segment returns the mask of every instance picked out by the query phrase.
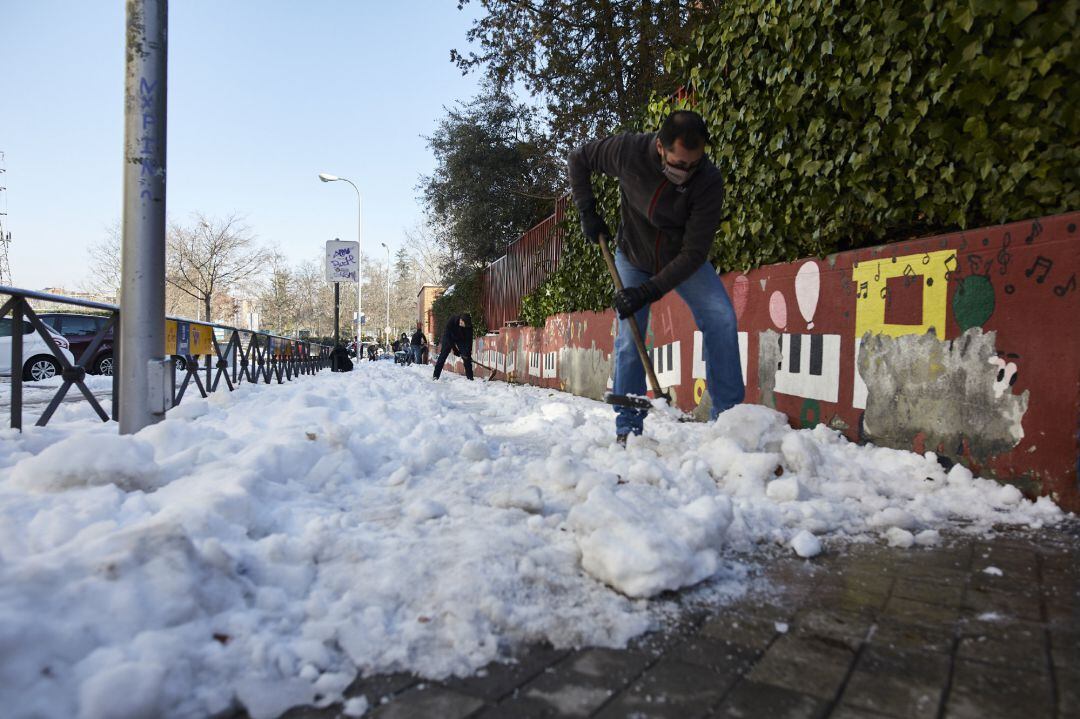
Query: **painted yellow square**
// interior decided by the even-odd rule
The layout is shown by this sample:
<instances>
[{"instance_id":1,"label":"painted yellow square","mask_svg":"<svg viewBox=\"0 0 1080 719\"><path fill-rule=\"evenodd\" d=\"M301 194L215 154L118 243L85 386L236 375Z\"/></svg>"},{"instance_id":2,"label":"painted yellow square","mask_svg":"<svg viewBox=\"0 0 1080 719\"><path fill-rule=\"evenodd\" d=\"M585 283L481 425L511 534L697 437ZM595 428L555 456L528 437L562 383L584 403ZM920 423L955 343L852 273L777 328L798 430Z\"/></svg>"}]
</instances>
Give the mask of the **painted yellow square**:
<instances>
[{"instance_id":1,"label":"painted yellow square","mask_svg":"<svg viewBox=\"0 0 1080 719\"><path fill-rule=\"evenodd\" d=\"M944 250L897 257L894 263L890 257L859 262L852 272L856 293L856 317L855 338L861 338L868 332L896 337L913 334L923 334L933 329L939 338L944 338L946 326L948 286L946 274L957 269L955 250ZM922 275L923 301L922 325L886 324L884 291L890 278L903 277L910 266L909 274Z\"/></svg>"}]
</instances>

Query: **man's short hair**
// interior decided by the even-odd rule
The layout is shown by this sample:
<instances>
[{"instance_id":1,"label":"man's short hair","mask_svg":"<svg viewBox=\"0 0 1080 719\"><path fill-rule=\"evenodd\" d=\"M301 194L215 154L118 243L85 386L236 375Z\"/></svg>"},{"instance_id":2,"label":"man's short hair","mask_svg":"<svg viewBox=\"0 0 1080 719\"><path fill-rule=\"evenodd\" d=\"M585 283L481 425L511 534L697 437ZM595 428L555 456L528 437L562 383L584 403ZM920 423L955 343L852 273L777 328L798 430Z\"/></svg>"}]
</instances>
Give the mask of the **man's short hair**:
<instances>
[{"instance_id":1,"label":"man's short hair","mask_svg":"<svg viewBox=\"0 0 1080 719\"><path fill-rule=\"evenodd\" d=\"M658 136L664 148L672 148L677 140L681 140L685 148L689 150L696 150L709 142L709 133L703 119L698 113L687 110L678 110L671 113L665 120L659 131Z\"/></svg>"}]
</instances>

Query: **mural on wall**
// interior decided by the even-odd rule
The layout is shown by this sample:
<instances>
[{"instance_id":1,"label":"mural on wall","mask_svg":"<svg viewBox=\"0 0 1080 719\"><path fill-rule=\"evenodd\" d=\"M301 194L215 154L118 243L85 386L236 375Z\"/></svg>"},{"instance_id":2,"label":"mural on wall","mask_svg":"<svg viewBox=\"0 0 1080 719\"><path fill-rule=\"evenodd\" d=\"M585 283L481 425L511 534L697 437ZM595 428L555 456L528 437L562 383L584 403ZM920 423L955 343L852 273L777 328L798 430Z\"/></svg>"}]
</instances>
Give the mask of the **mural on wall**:
<instances>
[{"instance_id":1,"label":"mural on wall","mask_svg":"<svg viewBox=\"0 0 1080 719\"><path fill-rule=\"evenodd\" d=\"M926 238L722 275L739 323L740 364L747 387L746 401L764 404L787 414L792 425L810 427L822 422L856 440L920 451L932 450L979 473L1015 483L1030 494L1051 494L1065 506L1080 510L1077 439L1080 413L1080 295L1077 277L1080 272L1080 212ZM503 353L514 347L522 358L521 380L599 399L609 383L616 320L610 311L555 316L542 328L503 328ZM673 292L655 304L645 340L664 387L670 389L680 408L703 418L708 405L703 341L684 303Z\"/></svg>"}]
</instances>

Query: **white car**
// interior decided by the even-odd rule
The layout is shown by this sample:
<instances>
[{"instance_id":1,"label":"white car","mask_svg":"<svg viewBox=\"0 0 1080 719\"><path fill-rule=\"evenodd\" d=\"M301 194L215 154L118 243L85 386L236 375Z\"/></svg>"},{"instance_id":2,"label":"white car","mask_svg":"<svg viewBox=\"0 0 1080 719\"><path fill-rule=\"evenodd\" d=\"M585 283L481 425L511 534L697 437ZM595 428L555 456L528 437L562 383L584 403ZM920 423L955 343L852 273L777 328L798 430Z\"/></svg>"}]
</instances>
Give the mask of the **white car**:
<instances>
[{"instance_id":1,"label":"white car","mask_svg":"<svg viewBox=\"0 0 1080 719\"><path fill-rule=\"evenodd\" d=\"M23 348L22 353L23 363L22 376L25 381L39 381L51 378L61 373L62 365L39 334L35 331L30 322L23 320ZM12 354L12 335L13 319L3 317L0 321L0 375L11 375ZM46 325L47 330L63 355L73 365L75 361L69 349L69 341Z\"/></svg>"}]
</instances>

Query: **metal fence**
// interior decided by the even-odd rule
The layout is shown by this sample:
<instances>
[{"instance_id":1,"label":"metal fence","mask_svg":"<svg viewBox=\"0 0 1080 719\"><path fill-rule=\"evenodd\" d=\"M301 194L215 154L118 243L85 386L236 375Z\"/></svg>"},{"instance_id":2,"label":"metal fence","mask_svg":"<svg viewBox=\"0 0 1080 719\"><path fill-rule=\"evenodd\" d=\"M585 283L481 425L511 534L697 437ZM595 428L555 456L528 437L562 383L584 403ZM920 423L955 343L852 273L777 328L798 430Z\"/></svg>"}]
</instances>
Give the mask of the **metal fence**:
<instances>
[{"instance_id":1,"label":"metal fence","mask_svg":"<svg viewBox=\"0 0 1080 719\"><path fill-rule=\"evenodd\" d=\"M113 362L111 410L108 414L85 383L87 364L92 361L111 330L118 338L121 319L119 306L4 286L0 286L0 296L6 295L10 298L0 306L0 319L12 316L11 351L11 388L10 427L22 429L24 348L23 322L28 322L38 337L42 339L61 368L60 375L63 381L35 425L45 427L72 387L76 387L102 421L117 420L119 410L119 363ZM162 319L185 325L211 328L212 354L196 354L179 348L175 355L171 406L178 405L192 385L204 398L218 390L222 380L230 392L243 382L271 384L275 379L279 383L330 368L330 346L207 322L199 322L170 316ZM29 304L30 299L108 313L106 321L94 336L89 345L73 363L66 358L46 325Z\"/></svg>"},{"instance_id":2,"label":"metal fence","mask_svg":"<svg viewBox=\"0 0 1080 719\"><path fill-rule=\"evenodd\" d=\"M561 257L565 232L562 226L570 196L566 195L557 199L555 213L527 231L507 248L507 254L492 263L484 270L482 282L482 304L486 325L493 330L519 321L522 297L536 290L549 275L557 270Z\"/></svg>"}]
</instances>

